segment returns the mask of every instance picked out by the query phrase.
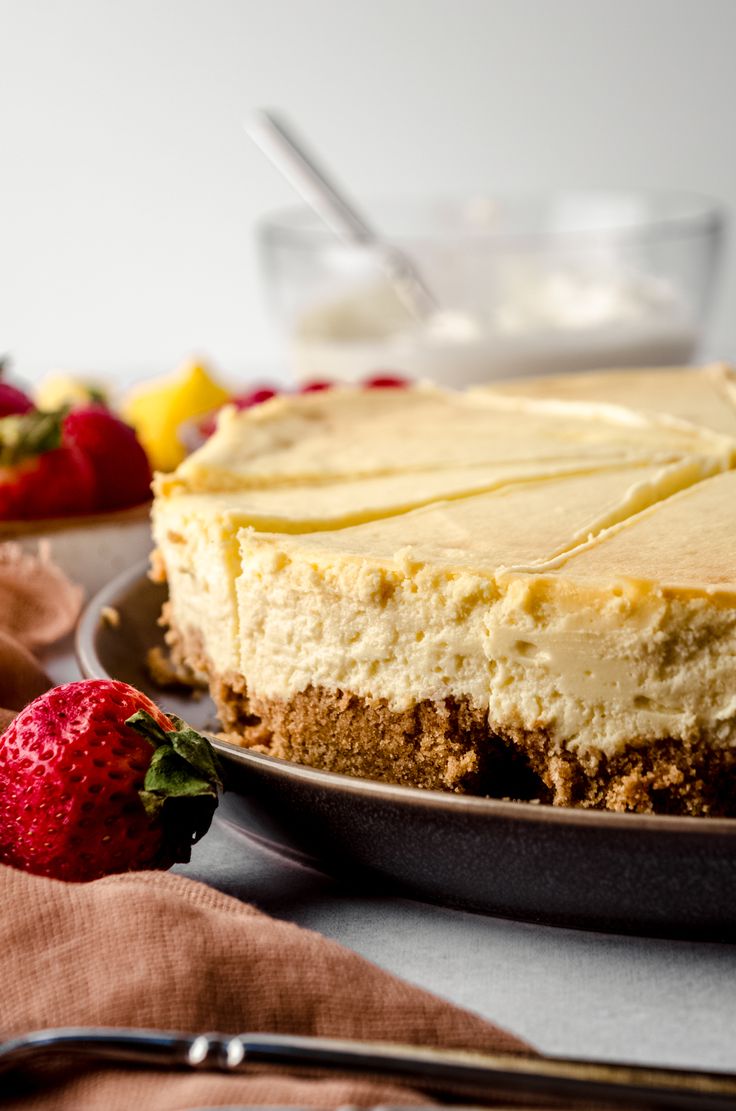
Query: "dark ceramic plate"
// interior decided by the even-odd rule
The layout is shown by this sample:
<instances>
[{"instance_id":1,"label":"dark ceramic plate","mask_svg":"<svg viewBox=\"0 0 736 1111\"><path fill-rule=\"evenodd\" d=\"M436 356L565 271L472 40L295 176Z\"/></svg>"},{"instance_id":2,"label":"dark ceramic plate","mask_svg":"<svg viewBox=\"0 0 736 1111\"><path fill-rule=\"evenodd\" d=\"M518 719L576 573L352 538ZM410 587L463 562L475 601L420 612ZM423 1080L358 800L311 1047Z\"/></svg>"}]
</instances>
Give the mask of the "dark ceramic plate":
<instances>
[{"instance_id":1,"label":"dark ceramic plate","mask_svg":"<svg viewBox=\"0 0 736 1111\"><path fill-rule=\"evenodd\" d=\"M633 815L567 809L411 789L319 771L248 751L212 738L225 767L227 788L219 812L222 819L281 851L339 874L365 873L405 895L502 916L552 924L668 936L691 936L736 941L736 820ZM82 672L88 677L111 676L132 683L201 730L215 732L217 724L211 700L156 690L142 664L148 648L164 642L157 620L167 590L148 581L141 565L114 580L91 601L78 628L77 649ZM119 611L117 628L102 616L105 606Z\"/></svg>"}]
</instances>

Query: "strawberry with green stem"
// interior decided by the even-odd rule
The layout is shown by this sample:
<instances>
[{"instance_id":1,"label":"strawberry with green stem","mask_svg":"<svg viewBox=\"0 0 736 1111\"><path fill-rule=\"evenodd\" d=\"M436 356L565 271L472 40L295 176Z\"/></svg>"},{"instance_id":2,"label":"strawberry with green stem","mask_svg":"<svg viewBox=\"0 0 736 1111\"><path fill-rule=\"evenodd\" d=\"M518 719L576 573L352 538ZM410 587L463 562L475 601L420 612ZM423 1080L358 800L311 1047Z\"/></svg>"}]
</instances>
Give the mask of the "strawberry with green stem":
<instances>
[{"instance_id":1,"label":"strawberry with green stem","mask_svg":"<svg viewBox=\"0 0 736 1111\"><path fill-rule=\"evenodd\" d=\"M0 519L32 519L90 513L96 506L96 480L92 465L83 452L74 444L65 444L63 436L64 411L46 413L36 410L25 413L6 416L0 419Z\"/></svg>"},{"instance_id":2,"label":"strawberry with green stem","mask_svg":"<svg viewBox=\"0 0 736 1111\"><path fill-rule=\"evenodd\" d=\"M91 880L112 873L151 868L160 869L190 858L191 846L208 830L222 785L210 743L179 719L165 714L136 688L115 680L89 680L54 688L31 703L15 718L0 739L0 862L40 875L71 881Z\"/></svg>"}]
</instances>

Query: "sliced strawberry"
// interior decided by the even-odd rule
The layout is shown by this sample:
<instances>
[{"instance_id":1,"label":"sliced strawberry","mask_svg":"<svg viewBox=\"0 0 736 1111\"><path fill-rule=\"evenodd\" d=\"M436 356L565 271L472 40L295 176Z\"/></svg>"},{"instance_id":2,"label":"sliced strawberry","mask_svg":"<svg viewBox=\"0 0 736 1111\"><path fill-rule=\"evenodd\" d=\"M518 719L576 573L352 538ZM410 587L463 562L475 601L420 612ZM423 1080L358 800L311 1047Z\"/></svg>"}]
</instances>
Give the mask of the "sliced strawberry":
<instances>
[{"instance_id":1,"label":"sliced strawberry","mask_svg":"<svg viewBox=\"0 0 736 1111\"><path fill-rule=\"evenodd\" d=\"M275 388L267 386L261 386L241 395L231 397L226 404L234 405L239 411L252 408L278 395L279 391ZM197 426L200 435L205 439L209 438L216 430L217 418L220 410L219 408L202 419Z\"/></svg>"},{"instance_id":2,"label":"sliced strawberry","mask_svg":"<svg viewBox=\"0 0 736 1111\"><path fill-rule=\"evenodd\" d=\"M202 437L206 439L213 435L216 427L218 410L204 418L197 426L197 428Z\"/></svg>"},{"instance_id":3,"label":"sliced strawberry","mask_svg":"<svg viewBox=\"0 0 736 1111\"><path fill-rule=\"evenodd\" d=\"M279 390L266 386L255 388L247 393L233 397L230 403L235 405L237 409L241 410L251 408L261 404L270 399L278 395Z\"/></svg>"},{"instance_id":4,"label":"sliced strawberry","mask_svg":"<svg viewBox=\"0 0 736 1111\"><path fill-rule=\"evenodd\" d=\"M191 845L209 829L220 785L210 744L178 719L165 716L146 696L124 683L108 680L91 680L60 686L36 699L15 718L0 739L0 861L30 872L71 881L91 880L106 874L144 868L167 868L175 861L189 859Z\"/></svg>"},{"instance_id":5,"label":"sliced strawberry","mask_svg":"<svg viewBox=\"0 0 736 1111\"><path fill-rule=\"evenodd\" d=\"M311 380L300 386L298 392L301 394L326 391L334 387L334 382L327 380Z\"/></svg>"},{"instance_id":6,"label":"sliced strawberry","mask_svg":"<svg viewBox=\"0 0 736 1111\"><path fill-rule=\"evenodd\" d=\"M407 379L400 376L386 373L380 373L364 379L362 384L365 389L407 388L409 384Z\"/></svg>"},{"instance_id":7,"label":"sliced strawberry","mask_svg":"<svg viewBox=\"0 0 736 1111\"><path fill-rule=\"evenodd\" d=\"M65 416L63 422L63 444L82 453L93 469L96 484L95 509L110 510L139 504L150 499L151 468L146 454L133 429L102 405L96 404L74 409Z\"/></svg>"}]
</instances>

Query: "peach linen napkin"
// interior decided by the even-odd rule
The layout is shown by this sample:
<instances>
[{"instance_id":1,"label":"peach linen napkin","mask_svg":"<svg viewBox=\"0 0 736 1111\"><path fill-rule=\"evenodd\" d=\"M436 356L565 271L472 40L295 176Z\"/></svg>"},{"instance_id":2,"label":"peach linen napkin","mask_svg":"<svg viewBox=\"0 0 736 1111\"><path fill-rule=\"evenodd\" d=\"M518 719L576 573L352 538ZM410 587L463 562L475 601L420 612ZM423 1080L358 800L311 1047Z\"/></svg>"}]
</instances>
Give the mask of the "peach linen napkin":
<instances>
[{"instance_id":1,"label":"peach linen napkin","mask_svg":"<svg viewBox=\"0 0 736 1111\"><path fill-rule=\"evenodd\" d=\"M67 884L0 867L0 982L0 1036L7 1037L37 1028L67 1025L99 1025L204 1032L263 1031L391 1041L472 1050L529 1052L528 1047L510 1034L383 971L356 954L315 933L269 917L252 907L182 876L152 872L130 873L85 884ZM12 1079L0 1076L2 1107L17 1111L151 1111L258 1104L321 1107L429 1104L430 1097L390 1081L342 1076L309 1078L270 1071L237 1076L72 1064L59 1058Z\"/></svg>"},{"instance_id":2,"label":"peach linen napkin","mask_svg":"<svg viewBox=\"0 0 736 1111\"><path fill-rule=\"evenodd\" d=\"M17 711L53 685L32 652L48 647L72 631L81 608L83 595L82 588L74 584L51 562L43 545L37 554L26 552L12 542L0 543L0 708L0 730L4 730L11 715L6 711Z\"/></svg>"}]
</instances>

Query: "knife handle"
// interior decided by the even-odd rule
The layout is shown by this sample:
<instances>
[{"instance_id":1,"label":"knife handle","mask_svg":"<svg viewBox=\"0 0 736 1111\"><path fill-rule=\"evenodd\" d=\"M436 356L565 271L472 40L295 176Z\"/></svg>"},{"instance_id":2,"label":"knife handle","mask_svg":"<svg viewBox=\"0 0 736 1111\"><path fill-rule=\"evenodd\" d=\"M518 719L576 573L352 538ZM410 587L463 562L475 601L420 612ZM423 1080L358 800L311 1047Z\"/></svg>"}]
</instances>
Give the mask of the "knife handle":
<instances>
[{"instance_id":1,"label":"knife handle","mask_svg":"<svg viewBox=\"0 0 736 1111\"><path fill-rule=\"evenodd\" d=\"M51 1053L104 1061L121 1061L155 1067L240 1072L252 1065L379 1075L435 1094L472 1096L483 1100L503 1098L532 1100L540 1106L553 1107L559 1102L617 1106L678 1109L682 1111L723 1111L736 1108L736 1074L653 1068L539 1056L470 1053L380 1042L355 1041L292 1035L249 1033L234 1036L215 1033L188 1035L174 1032L96 1028L65 1028L38 1031L0 1044L0 1072L22 1065L38 1055Z\"/></svg>"}]
</instances>

